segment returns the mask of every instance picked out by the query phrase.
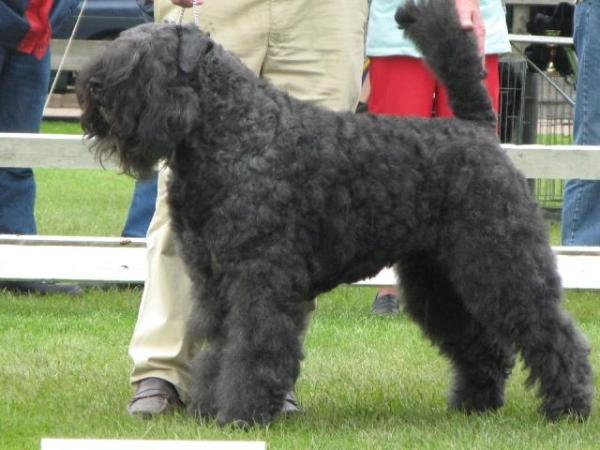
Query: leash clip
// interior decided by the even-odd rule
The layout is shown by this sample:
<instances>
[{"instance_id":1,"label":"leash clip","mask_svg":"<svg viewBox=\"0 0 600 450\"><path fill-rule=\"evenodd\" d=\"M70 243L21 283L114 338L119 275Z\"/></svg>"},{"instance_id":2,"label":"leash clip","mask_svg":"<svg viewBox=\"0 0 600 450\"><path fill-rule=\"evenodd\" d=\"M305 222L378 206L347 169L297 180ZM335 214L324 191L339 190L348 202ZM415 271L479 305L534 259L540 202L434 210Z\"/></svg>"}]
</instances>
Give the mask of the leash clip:
<instances>
[{"instance_id":1,"label":"leash clip","mask_svg":"<svg viewBox=\"0 0 600 450\"><path fill-rule=\"evenodd\" d=\"M200 28L199 18L198 5L198 0L193 0L192 3L192 7L193 21L196 27ZM185 10L186 8L182 7L181 7L178 24L182 26Z\"/></svg>"}]
</instances>

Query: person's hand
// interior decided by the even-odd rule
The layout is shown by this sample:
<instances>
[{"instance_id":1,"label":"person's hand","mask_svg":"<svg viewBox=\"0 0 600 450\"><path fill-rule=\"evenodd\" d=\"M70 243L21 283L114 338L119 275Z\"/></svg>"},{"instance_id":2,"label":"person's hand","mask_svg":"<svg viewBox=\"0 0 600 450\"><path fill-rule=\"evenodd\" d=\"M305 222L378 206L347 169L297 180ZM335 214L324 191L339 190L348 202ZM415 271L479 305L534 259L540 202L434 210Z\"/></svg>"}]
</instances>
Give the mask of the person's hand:
<instances>
[{"instance_id":1,"label":"person's hand","mask_svg":"<svg viewBox=\"0 0 600 450\"><path fill-rule=\"evenodd\" d=\"M194 3L193 0L171 0L172 4L182 7L187 8L192 7ZM203 2L203 0L196 0L196 5L201 5Z\"/></svg>"},{"instance_id":2,"label":"person's hand","mask_svg":"<svg viewBox=\"0 0 600 450\"><path fill-rule=\"evenodd\" d=\"M478 45L479 51L482 56L484 55L485 30L482 18L480 13L479 0L455 0L455 4L460 24L463 29L473 31Z\"/></svg>"}]
</instances>

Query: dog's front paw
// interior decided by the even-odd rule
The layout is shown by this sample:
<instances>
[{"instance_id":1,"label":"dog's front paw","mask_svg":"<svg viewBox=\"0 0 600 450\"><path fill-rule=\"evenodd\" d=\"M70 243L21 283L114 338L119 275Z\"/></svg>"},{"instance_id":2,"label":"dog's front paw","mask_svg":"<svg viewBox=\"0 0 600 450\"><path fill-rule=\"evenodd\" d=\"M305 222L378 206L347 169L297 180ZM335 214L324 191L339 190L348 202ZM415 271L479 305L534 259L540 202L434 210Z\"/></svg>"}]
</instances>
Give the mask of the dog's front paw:
<instances>
[{"instance_id":1,"label":"dog's front paw","mask_svg":"<svg viewBox=\"0 0 600 450\"><path fill-rule=\"evenodd\" d=\"M261 413L245 414L241 412L231 411L222 411L217 414L216 420L218 425L222 427L230 425L236 428L246 429L255 426L264 426L270 424L275 418L277 414Z\"/></svg>"},{"instance_id":2,"label":"dog's front paw","mask_svg":"<svg viewBox=\"0 0 600 450\"><path fill-rule=\"evenodd\" d=\"M199 420L209 420L214 419L217 415L217 409L213 402L207 399L197 399L190 402L187 407L187 410L189 414L195 417Z\"/></svg>"},{"instance_id":3,"label":"dog's front paw","mask_svg":"<svg viewBox=\"0 0 600 450\"><path fill-rule=\"evenodd\" d=\"M464 412L468 414L475 413L479 413L496 410L500 408L504 405L505 398L504 393L504 385L500 386L496 384L492 384L485 386L464 386L454 388L450 396L449 402L450 408Z\"/></svg>"}]
</instances>

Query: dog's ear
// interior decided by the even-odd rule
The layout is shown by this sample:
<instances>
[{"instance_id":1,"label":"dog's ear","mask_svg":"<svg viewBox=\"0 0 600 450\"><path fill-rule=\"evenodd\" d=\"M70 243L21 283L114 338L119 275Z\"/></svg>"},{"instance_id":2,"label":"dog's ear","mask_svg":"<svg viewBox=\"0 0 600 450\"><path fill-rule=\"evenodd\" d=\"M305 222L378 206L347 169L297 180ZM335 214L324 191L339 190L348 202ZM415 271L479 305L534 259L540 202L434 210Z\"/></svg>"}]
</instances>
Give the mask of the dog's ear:
<instances>
[{"instance_id":1,"label":"dog's ear","mask_svg":"<svg viewBox=\"0 0 600 450\"><path fill-rule=\"evenodd\" d=\"M185 73L190 73L194 71L201 58L212 50L214 43L209 37L201 32L194 26L189 26L181 27L179 37L180 37L178 61L179 68Z\"/></svg>"}]
</instances>

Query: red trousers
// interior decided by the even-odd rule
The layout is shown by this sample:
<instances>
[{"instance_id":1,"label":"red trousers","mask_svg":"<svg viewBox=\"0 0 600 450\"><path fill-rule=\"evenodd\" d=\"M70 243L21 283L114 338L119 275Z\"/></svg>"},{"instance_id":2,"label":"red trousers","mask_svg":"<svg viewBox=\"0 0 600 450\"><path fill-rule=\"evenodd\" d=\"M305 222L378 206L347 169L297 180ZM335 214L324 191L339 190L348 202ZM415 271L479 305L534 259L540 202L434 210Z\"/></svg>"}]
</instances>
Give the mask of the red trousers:
<instances>
[{"instance_id":1,"label":"red trousers","mask_svg":"<svg viewBox=\"0 0 600 450\"><path fill-rule=\"evenodd\" d=\"M453 115L447 101L447 94L444 87L438 83L421 59L403 56L372 57L370 61L369 75L371 88L368 103L368 111L375 114L427 117L447 117ZM487 73L485 84L492 101L493 109L498 112L500 87L498 55L487 55L485 61Z\"/></svg>"}]
</instances>

